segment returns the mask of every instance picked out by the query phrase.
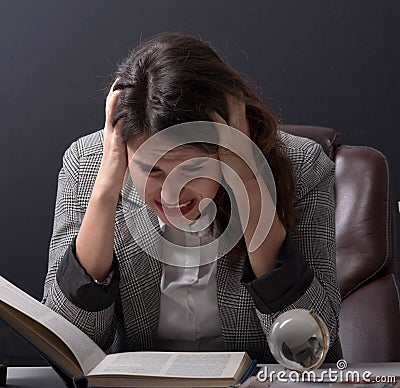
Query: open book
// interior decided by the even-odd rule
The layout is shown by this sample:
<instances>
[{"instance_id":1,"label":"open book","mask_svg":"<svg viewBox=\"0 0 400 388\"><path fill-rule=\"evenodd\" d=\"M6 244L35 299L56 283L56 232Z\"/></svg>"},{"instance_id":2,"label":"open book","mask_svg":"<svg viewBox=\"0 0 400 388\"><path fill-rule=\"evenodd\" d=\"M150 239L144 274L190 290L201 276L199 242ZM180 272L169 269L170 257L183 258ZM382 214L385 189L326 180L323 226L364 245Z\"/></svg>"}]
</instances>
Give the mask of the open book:
<instances>
[{"instance_id":1,"label":"open book","mask_svg":"<svg viewBox=\"0 0 400 388\"><path fill-rule=\"evenodd\" d=\"M70 322L21 290L17 287L0 276L0 318L37 348L64 379L67 375L74 382L72 386L125 387L225 387L237 384L245 379L255 364L245 352L199 352L195 353L183 352L131 352L106 355L97 344Z\"/></svg>"}]
</instances>

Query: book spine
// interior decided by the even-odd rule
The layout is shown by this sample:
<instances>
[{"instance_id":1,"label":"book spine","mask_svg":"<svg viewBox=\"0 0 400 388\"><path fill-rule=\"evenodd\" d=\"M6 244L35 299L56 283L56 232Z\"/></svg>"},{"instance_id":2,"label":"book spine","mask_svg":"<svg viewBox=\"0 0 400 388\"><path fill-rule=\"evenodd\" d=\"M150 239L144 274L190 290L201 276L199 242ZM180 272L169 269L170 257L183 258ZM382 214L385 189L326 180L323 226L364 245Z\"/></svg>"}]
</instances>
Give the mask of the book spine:
<instances>
[{"instance_id":1,"label":"book spine","mask_svg":"<svg viewBox=\"0 0 400 388\"><path fill-rule=\"evenodd\" d=\"M86 377L82 377L74 379L74 388L88 388L88 381Z\"/></svg>"},{"instance_id":2,"label":"book spine","mask_svg":"<svg viewBox=\"0 0 400 388\"><path fill-rule=\"evenodd\" d=\"M84 376L76 378L73 378L62 368L50 358L45 354L38 349L37 349L40 354L44 358L63 381L68 388L88 388L88 382L86 377Z\"/></svg>"},{"instance_id":3,"label":"book spine","mask_svg":"<svg viewBox=\"0 0 400 388\"><path fill-rule=\"evenodd\" d=\"M239 382L239 386L245 382L252 374L257 365L257 360L253 360L249 368L242 378Z\"/></svg>"}]
</instances>

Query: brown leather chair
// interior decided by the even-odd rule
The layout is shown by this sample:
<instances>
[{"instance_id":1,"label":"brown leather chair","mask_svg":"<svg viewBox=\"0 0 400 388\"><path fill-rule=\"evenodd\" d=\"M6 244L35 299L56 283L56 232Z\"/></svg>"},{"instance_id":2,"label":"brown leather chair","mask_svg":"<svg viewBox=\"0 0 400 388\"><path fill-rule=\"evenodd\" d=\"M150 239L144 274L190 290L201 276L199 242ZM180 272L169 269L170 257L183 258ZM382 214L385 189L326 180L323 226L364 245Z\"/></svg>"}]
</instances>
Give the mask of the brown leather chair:
<instances>
[{"instance_id":1,"label":"brown leather chair","mask_svg":"<svg viewBox=\"0 0 400 388\"><path fill-rule=\"evenodd\" d=\"M398 267L399 262L395 254L395 239L394 206L391 197L388 163L385 157L381 152L369 147L342 145L338 133L330 128L312 126L288 125L281 128L285 131L295 135L309 138L321 144L327 155L335 162L336 168L335 176L336 222L336 252L338 280L342 298L342 304L340 316L340 335L344 357L349 362L379 362L400 361L400 305Z\"/></svg>"}]
</instances>

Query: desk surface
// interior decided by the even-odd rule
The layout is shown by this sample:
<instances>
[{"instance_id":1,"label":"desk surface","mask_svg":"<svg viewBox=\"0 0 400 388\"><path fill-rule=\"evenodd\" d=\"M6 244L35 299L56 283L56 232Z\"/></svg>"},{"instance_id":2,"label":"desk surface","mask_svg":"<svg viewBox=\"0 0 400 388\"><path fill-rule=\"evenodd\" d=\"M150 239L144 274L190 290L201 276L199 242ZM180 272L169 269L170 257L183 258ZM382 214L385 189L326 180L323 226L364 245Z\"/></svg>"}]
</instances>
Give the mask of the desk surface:
<instances>
[{"instance_id":1,"label":"desk surface","mask_svg":"<svg viewBox=\"0 0 400 388\"><path fill-rule=\"evenodd\" d=\"M7 375L7 388L65 388L65 385L60 377L56 374L52 368L48 367L9 367Z\"/></svg>"},{"instance_id":2,"label":"desk surface","mask_svg":"<svg viewBox=\"0 0 400 388\"><path fill-rule=\"evenodd\" d=\"M66 388L61 378L56 374L52 368L48 367L8 367L7 388ZM293 385L300 387L317 388L322 387L326 388L331 387L360 387L366 388L371 387L378 388L393 387L395 384L374 384L370 385L358 384L354 385L350 384L318 383L281 383L277 382L271 383L266 382L262 383L257 381L256 377L253 377L244 383L243 388L265 388L269 387L274 388L288 388ZM399 369L400 363L390 363L386 364L375 364L380 372L391 372ZM279 370L282 368L275 364L270 366L274 369ZM373 370L374 368L372 364L357 364L367 366ZM395 387L400 387L399 383ZM381 374L383 377L384 373Z\"/></svg>"},{"instance_id":3,"label":"desk surface","mask_svg":"<svg viewBox=\"0 0 400 388\"><path fill-rule=\"evenodd\" d=\"M261 382L256 379L256 377L252 377L246 381L240 388L290 388L294 386L297 388L399 388L400 385L393 383L380 383L362 384L340 383L320 383L316 382L306 383L279 382L275 381L271 383L272 382Z\"/></svg>"}]
</instances>

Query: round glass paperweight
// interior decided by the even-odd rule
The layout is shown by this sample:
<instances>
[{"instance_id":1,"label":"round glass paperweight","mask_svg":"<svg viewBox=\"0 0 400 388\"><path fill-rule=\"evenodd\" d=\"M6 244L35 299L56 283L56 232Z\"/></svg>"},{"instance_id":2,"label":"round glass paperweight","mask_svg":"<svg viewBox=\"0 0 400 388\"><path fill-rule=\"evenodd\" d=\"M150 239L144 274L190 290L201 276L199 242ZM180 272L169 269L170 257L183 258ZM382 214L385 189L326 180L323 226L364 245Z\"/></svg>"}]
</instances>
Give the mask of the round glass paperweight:
<instances>
[{"instance_id":1,"label":"round glass paperweight","mask_svg":"<svg viewBox=\"0 0 400 388\"><path fill-rule=\"evenodd\" d=\"M277 362L287 369L300 372L312 370L319 368L322 364L326 356L329 346L329 333L326 325L320 317L312 310L298 309L293 309L279 315L272 325L268 341L271 352Z\"/></svg>"}]
</instances>

